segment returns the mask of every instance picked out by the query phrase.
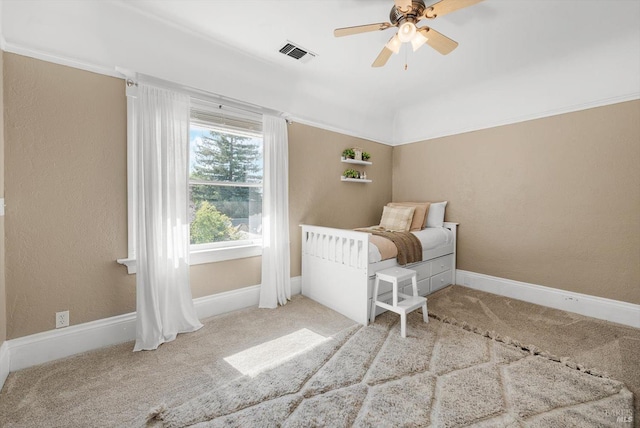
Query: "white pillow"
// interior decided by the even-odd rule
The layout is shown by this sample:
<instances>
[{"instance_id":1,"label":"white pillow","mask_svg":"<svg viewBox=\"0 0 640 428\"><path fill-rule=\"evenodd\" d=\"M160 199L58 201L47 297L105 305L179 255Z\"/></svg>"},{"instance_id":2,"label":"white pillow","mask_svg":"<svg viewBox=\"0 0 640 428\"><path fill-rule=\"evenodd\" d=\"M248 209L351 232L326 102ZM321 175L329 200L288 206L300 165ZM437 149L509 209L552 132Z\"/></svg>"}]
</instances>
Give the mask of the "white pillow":
<instances>
[{"instance_id":1,"label":"white pillow","mask_svg":"<svg viewBox=\"0 0 640 428\"><path fill-rule=\"evenodd\" d=\"M445 209L447 201L442 202L434 203L430 205L427 217L426 227L443 227L444 220L445 214Z\"/></svg>"}]
</instances>

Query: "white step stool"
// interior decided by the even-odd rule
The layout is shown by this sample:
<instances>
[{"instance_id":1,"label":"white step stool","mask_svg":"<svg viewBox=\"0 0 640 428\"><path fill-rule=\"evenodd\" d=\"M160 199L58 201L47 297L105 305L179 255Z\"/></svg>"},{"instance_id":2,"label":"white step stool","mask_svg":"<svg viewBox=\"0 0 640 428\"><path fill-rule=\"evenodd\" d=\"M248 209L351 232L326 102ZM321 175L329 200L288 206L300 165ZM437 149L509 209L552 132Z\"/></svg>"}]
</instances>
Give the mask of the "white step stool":
<instances>
[{"instance_id":1,"label":"white step stool","mask_svg":"<svg viewBox=\"0 0 640 428\"><path fill-rule=\"evenodd\" d=\"M426 298L418 295L416 275L415 271L399 267L395 267L376 272L376 276L373 295L370 321L374 323L376 315L376 305L399 314L401 318L401 336L406 338L406 314L420 307L423 309L423 318L425 323L428 323L427 302ZM393 305L377 300L378 296L379 284L380 280L392 283L393 287ZM411 296L398 292L398 283L402 281L412 279L412 286L413 296ZM405 300L398 301L399 296Z\"/></svg>"}]
</instances>

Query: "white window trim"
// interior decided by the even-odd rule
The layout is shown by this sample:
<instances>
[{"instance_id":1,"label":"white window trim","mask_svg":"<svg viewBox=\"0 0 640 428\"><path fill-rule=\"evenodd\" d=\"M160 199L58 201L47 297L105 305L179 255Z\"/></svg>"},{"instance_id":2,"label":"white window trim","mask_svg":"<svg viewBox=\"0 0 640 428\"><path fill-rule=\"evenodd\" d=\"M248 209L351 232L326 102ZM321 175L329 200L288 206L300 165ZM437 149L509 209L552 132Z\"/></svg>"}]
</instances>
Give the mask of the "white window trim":
<instances>
[{"instance_id":1,"label":"white window trim","mask_svg":"<svg viewBox=\"0 0 640 428\"><path fill-rule=\"evenodd\" d=\"M127 258L117 259L117 263L126 266L128 274L136 274L135 236L137 232L135 203L136 197L136 172L135 168L136 162L135 138L137 97L137 85L129 84L132 80L127 80L126 96L127 100L127 208L128 218L127 222L128 240L128 253ZM260 256L262 255L262 239L242 241L237 243L228 243L223 247L219 244L209 244L191 245L189 265L194 265L219 262L230 260Z\"/></svg>"},{"instance_id":2,"label":"white window trim","mask_svg":"<svg viewBox=\"0 0 640 428\"><path fill-rule=\"evenodd\" d=\"M219 262L244 258L262 256L262 244L247 244L238 246L219 248L212 248L200 250L191 249L190 256L189 265L195 265ZM118 259L117 262L127 267L128 274L135 274L137 266L135 258L128 258L124 259Z\"/></svg>"}]
</instances>

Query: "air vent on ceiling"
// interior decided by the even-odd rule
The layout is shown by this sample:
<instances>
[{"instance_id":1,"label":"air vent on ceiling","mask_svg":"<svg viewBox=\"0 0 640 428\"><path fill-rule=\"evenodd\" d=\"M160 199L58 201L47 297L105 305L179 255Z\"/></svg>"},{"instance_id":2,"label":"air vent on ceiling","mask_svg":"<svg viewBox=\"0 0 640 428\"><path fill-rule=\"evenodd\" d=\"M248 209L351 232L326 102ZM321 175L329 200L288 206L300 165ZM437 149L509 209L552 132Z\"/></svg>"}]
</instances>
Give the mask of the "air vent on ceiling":
<instances>
[{"instance_id":1,"label":"air vent on ceiling","mask_svg":"<svg viewBox=\"0 0 640 428\"><path fill-rule=\"evenodd\" d=\"M279 52L303 63L307 63L318 55L293 43L288 40L279 50Z\"/></svg>"}]
</instances>

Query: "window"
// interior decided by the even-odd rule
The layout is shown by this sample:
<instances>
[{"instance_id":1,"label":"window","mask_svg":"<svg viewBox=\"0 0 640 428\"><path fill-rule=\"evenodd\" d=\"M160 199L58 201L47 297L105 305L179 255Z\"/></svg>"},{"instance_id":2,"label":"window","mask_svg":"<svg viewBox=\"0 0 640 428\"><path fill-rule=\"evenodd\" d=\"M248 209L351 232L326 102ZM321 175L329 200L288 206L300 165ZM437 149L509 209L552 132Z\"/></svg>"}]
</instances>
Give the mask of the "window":
<instances>
[{"instance_id":1,"label":"window","mask_svg":"<svg viewBox=\"0 0 640 428\"><path fill-rule=\"evenodd\" d=\"M189 211L191 226L191 240L190 265L199 264L262 255L262 184L263 162L262 115L213 103L192 97L191 102L189 173ZM135 237L136 233L136 212L135 201L137 172L136 168L135 131L136 127L137 91L135 85L127 85L127 121L128 227L128 257L117 261L126 266L130 274L136 273Z\"/></svg>"},{"instance_id":2,"label":"window","mask_svg":"<svg viewBox=\"0 0 640 428\"><path fill-rule=\"evenodd\" d=\"M260 121L223 111L216 106L218 110L195 103L191 110L189 182L189 207L192 250L214 249L261 244L262 210L263 145Z\"/></svg>"}]
</instances>

